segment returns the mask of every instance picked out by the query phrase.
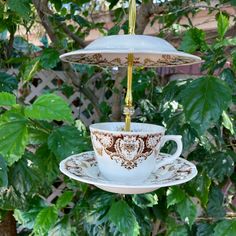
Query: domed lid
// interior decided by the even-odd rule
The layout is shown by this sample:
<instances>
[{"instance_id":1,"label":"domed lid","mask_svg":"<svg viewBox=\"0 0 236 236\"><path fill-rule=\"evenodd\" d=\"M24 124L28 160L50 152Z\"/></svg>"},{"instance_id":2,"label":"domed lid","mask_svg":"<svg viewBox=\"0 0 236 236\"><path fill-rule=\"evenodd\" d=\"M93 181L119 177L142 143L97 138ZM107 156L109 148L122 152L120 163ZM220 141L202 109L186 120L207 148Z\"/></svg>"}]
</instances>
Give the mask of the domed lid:
<instances>
[{"instance_id":1,"label":"domed lid","mask_svg":"<svg viewBox=\"0 0 236 236\"><path fill-rule=\"evenodd\" d=\"M178 51L170 44L166 41L160 38L151 36L137 35L115 35L113 36L107 36L99 38L84 48L85 49L78 50L61 55L60 58L64 61L80 64L89 64L103 66L108 66L112 67L116 66L121 67L126 67L128 64L128 54L131 53L134 55L134 59L133 66L154 67L167 67L192 64L201 62L201 58L190 54Z\"/></svg>"}]
</instances>

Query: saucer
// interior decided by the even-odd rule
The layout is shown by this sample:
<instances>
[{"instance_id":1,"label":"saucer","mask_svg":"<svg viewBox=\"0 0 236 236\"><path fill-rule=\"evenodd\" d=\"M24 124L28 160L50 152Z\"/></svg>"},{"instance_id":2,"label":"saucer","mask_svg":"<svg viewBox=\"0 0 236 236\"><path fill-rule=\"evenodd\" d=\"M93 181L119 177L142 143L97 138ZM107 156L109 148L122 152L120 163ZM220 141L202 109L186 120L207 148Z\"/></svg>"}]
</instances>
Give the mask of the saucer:
<instances>
[{"instance_id":1,"label":"saucer","mask_svg":"<svg viewBox=\"0 0 236 236\"><path fill-rule=\"evenodd\" d=\"M98 168L97 162L96 160L94 151L90 151L82 153L73 155L63 160L60 164L60 171L64 174L73 179L78 181L94 185L99 188L106 191L115 193L126 194L138 194L150 192L162 187L164 187L182 184L189 181L197 175L197 170L195 165L188 161L182 158L177 158L173 163L162 165L157 166L150 176L144 182L135 184L124 183L107 180L106 178L102 176ZM160 153L158 159L157 157L157 162L169 155Z\"/></svg>"},{"instance_id":2,"label":"saucer","mask_svg":"<svg viewBox=\"0 0 236 236\"><path fill-rule=\"evenodd\" d=\"M156 37L144 35L112 35L108 36L100 37L88 45L83 49L78 50L66 53L60 56L60 60L81 64L91 64L100 66L121 67L126 67L128 63L127 56L130 52L134 55L134 59L133 66L156 67L164 67L166 66L171 67L175 67L179 65L186 65L198 63L202 60L199 57L186 53L176 50L173 46L163 39Z\"/></svg>"}]
</instances>

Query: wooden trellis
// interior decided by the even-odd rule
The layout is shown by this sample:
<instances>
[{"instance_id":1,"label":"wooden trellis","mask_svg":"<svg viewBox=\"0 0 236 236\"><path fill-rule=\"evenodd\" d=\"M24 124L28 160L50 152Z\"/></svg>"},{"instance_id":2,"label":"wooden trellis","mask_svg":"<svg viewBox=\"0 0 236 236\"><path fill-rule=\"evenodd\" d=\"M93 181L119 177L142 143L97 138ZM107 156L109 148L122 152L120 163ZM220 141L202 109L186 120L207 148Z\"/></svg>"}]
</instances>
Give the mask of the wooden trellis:
<instances>
[{"instance_id":1,"label":"wooden trellis","mask_svg":"<svg viewBox=\"0 0 236 236\"><path fill-rule=\"evenodd\" d=\"M22 84L24 83L19 83L18 90L18 97L24 97L24 102L27 104L31 104L39 96L43 94L48 92L52 92L62 97L69 105L73 111L73 115L75 119L80 119L85 125L89 125L99 120L94 109L90 101L80 92L74 88L73 94L70 94L68 97L61 88L65 85L73 86L71 82L63 71L42 70L36 74L31 82L27 83L27 88ZM92 91L98 99L98 103L105 101L111 104L111 99L105 99L105 88L101 88L97 89L95 85L96 81L88 81L88 84L86 84ZM19 70L14 69L10 69L6 73L17 75Z\"/></svg>"}]
</instances>

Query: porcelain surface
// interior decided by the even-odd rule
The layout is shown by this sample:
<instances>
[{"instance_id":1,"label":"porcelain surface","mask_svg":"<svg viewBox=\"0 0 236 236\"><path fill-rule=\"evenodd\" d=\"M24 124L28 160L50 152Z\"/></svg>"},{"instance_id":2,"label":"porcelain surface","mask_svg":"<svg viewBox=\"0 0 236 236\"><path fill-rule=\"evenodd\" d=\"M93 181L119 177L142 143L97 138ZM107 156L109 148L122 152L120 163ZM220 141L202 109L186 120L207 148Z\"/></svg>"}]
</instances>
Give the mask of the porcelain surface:
<instances>
[{"instance_id":1,"label":"porcelain surface","mask_svg":"<svg viewBox=\"0 0 236 236\"><path fill-rule=\"evenodd\" d=\"M141 35L116 35L112 36L107 36L98 38L83 49L67 53L60 56L60 58L64 61L81 64L90 64L102 66L119 67L126 67L128 63L128 53L134 54L134 66L155 67L162 67L166 66L171 67L179 65L185 65L197 63L201 62L200 58L196 56L176 50L172 45L163 39L157 37Z\"/></svg>"},{"instance_id":2,"label":"porcelain surface","mask_svg":"<svg viewBox=\"0 0 236 236\"><path fill-rule=\"evenodd\" d=\"M129 181L129 183L140 181L141 182L149 176L155 167L157 162L156 157L158 157L161 147L168 141L174 141L177 145L177 150L173 155L165 156L164 160L161 161L161 164L166 164L172 162L181 155L182 149L181 135L165 135L165 128L161 126L150 124L137 123L133 122L131 124L131 128L132 132L126 132L121 130L125 127L125 122L107 122L105 123L98 123L90 125L91 139L100 171L107 179L115 181Z\"/></svg>"},{"instance_id":3,"label":"porcelain surface","mask_svg":"<svg viewBox=\"0 0 236 236\"><path fill-rule=\"evenodd\" d=\"M90 151L83 153L74 155L67 158L60 163L60 169L62 173L75 180L97 186L97 187L106 191L123 194L138 194L150 192L162 187L172 186L185 183L185 182L189 181L197 175L197 170L194 164L186 160L181 158L177 158L174 162L170 164L157 166L150 176L146 180L141 183L136 183L131 184L124 182L119 182L111 181L102 176L99 170L94 151ZM158 159L164 159L167 154L160 154Z\"/></svg>"}]
</instances>

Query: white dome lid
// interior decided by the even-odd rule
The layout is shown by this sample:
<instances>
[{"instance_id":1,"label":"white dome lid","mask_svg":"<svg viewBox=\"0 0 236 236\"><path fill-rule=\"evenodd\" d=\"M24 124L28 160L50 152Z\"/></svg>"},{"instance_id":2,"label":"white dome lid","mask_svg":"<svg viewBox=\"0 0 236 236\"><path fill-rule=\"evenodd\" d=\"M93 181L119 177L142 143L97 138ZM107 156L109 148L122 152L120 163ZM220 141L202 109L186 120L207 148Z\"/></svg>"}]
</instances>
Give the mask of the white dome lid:
<instances>
[{"instance_id":1,"label":"white dome lid","mask_svg":"<svg viewBox=\"0 0 236 236\"><path fill-rule=\"evenodd\" d=\"M60 56L60 58L64 61L80 64L88 64L104 66L111 66L126 67L128 63L128 54L130 53L134 54L134 66L155 67L167 67L192 64L201 62L201 58L187 53L181 52L176 50L173 46L163 39L157 37L141 35L115 35L113 36L107 36L99 38L91 43L83 49L67 53Z\"/></svg>"}]
</instances>

